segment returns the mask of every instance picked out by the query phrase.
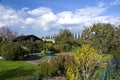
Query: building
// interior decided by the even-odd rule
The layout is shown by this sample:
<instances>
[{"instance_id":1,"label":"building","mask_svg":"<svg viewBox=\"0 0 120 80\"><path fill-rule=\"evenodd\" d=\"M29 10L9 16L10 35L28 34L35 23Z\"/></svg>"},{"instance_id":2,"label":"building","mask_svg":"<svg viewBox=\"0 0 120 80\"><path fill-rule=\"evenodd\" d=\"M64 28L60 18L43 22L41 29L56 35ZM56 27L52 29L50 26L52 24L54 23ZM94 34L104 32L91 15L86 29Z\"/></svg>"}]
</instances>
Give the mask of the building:
<instances>
[{"instance_id":1,"label":"building","mask_svg":"<svg viewBox=\"0 0 120 80\"><path fill-rule=\"evenodd\" d=\"M48 42L55 43L55 40L53 39L41 39L45 42Z\"/></svg>"},{"instance_id":2,"label":"building","mask_svg":"<svg viewBox=\"0 0 120 80\"><path fill-rule=\"evenodd\" d=\"M13 39L13 42L21 41L25 41L32 40L32 41L41 40L41 41L43 40L34 35L23 35L18 37L17 37Z\"/></svg>"}]
</instances>

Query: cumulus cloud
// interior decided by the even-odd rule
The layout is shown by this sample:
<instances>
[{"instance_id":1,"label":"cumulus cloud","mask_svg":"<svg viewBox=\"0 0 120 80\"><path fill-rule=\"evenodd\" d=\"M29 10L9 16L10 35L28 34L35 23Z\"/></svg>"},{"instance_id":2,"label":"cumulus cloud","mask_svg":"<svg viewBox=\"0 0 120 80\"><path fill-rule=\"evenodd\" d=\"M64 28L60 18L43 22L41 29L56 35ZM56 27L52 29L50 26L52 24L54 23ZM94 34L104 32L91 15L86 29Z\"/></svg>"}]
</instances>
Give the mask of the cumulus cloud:
<instances>
[{"instance_id":1,"label":"cumulus cloud","mask_svg":"<svg viewBox=\"0 0 120 80\"><path fill-rule=\"evenodd\" d=\"M63 11L55 14L50 8L42 7L41 7L31 10L30 9L26 7L18 11L6 6L0 5L0 27L4 26L8 26L13 27L13 26L18 27L22 29L26 29L30 28L36 31L42 30L45 31L54 31L58 30L62 28L68 28L72 30L77 31L81 30L86 26L92 25L93 23L100 22L106 22L104 23L112 22L114 25L119 18L120 17L116 17L108 15L103 15L107 8L105 7L103 2L99 2L97 6L87 7L82 8L80 9L76 9L74 12L70 11Z\"/></svg>"}]
</instances>

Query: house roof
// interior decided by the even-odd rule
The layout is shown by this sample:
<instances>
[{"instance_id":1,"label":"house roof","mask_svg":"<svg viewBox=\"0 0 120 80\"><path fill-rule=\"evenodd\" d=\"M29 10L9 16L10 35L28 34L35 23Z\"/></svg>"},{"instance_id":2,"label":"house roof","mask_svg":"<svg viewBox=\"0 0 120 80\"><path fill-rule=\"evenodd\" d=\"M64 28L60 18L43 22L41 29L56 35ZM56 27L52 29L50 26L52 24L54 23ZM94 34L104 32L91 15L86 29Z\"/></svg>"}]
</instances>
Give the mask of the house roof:
<instances>
[{"instance_id":1,"label":"house roof","mask_svg":"<svg viewBox=\"0 0 120 80\"><path fill-rule=\"evenodd\" d=\"M15 41L22 41L31 40L35 41L36 40L41 40L41 41L43 40L38 37L34 35L23 35L18 37L17 37L12 40Z\"/></svg>"}]
</instances>

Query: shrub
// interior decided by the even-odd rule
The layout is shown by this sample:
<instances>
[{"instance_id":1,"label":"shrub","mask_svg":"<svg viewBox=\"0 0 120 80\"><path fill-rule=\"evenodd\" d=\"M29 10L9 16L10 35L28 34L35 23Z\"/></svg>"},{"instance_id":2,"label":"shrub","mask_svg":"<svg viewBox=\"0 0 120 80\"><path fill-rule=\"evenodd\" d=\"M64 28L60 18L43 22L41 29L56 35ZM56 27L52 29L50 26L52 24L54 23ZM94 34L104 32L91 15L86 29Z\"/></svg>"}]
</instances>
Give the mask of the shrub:
<instances>
[{"instance_id":1,"label":"shrub","mask_svg":"<svg viewBox=\"0 0 120 80\"><path fill-rule=\"evenodd\" d=\"M60 45L58 44L56 44L52 47L54 48L54 52L58 53L62 51L62 49Z\"/></svg>"},{"instance_id":2,"label":"shrub","mask_svg":"<svg viewBox=\"0 0 120 80\"><path fill-rule=\"evenodd\" d=\"M47 62L43 62L38 68L37 73L40 77L51 77L52 76L54 71L53 70L51 65L49 65L51 64Z\"/></svg>"},{"instance_id":3,"label":"shrub","mask_svg":"<svg viewBox=\"0 0 120 80\"><path fill-rule=\"evenodd\" d=\"M45 51L43 49L39 54L40 57L44 57L45 55Z\"/></svg>"},{"instance_id":4,"label":"shrub","mask_svg":"<svg viewBox=\"0 0 120 80\"><path fill-rule=\"evenodd\" d=\"M98 64L101 56L99 55L95 49L88 45L84 45L83 47L82 45L82 48L77 50L75 54L74 55L75 62L68 66L68 68L66 74L68 79L71 80L71 79L74 80L72 79L79 80L81 78L83 78L84 74L85 71L86 73L86 79L89 80L91 76L91 72L93 72L95 68ZM72 75L74 76L70 76L70 74ZM80 75L77 75L78 74Z\"/></svg>"},{"instance_id":5,"label":"shrub","mask_svg":"<svg viewBox=\"0 0 120 80\"><path fill-rule=\"evenodd\" d=\"M53 49L53 43L44 43L43 48L45 51L52 51Z\"/></svg>"},{"instance_id":6,"label":"shrub","mask_svg":"<svg viewBox=\"0 0 120 80\"><path fill-rule=\"evenodd\" d=\"M30 53L34 53L41 52L43 48L43 42L38 40L35 41L29 40L25 41L21 41L17 42L19 43L26 47L30 50Z\"/></svg>"},{"instance_id":7,"label":"shrub","mask_svg":"<svg viewBox=\"0 0 120 80\"><path fill-rule=\"evenodd\" d=\"M74 61L74 56L66 55L61 55L57 56L57 57L50 60L50 59L45 61L42 63L40 63L42 64L38 67L37 72L40 77L48 77L61 75L65 75L65 73L68 67L71 63L72 62Z\"/></svg>"},{"instance_id":8,"label":"shrub","mask_svg":"<svg viewBox=\"0 0 120 80\"><path fill-rule=\"evenodd\" d=\"M1 55L1 49L3 45L2 41L1 43L0 41L0 57Z\"/></svg>"},{"instance_id":9,"label":"shrub","mask_svg":"<svg viewBox=\"0 0 120 80\"><path fill-rule=\"evenodd\" d=\"M49 63L50 63L53 71L53 75L59 75L60 73L58 61L55 59L51 59Z\"/></svg>"},{"instance_id":10,"label":"shrub","mask_svg":"<svg viewBox=\"0 0 120 80\"><path fill-rule=\"evenodd\" d=\"M55 60L53 60L55 64L52 66L55 66L57 64L56 68L57 66L57 73L58 75L62 75L65 74L66 70L68 65L70 65L70 63L74 61L74 57L69 55L60 55L55 58L53 59ZM55 63L55 61L56 61L56 62ZM55 69L55 68L54 67L54 69Z\"/></svg>"},{"instance_id":11,"label":"shrub","mask_svg":"<svg viewBox=\"0 0 120 80\"><path fill-rule=\"evenodd\" d=\"M19 60L23 59L25 54L29 53L29 50L25 47L24 47L17 43L8 43L4 45L3 45L1 49L2 57L6 60Z\"/></svg>"}]
</instances>

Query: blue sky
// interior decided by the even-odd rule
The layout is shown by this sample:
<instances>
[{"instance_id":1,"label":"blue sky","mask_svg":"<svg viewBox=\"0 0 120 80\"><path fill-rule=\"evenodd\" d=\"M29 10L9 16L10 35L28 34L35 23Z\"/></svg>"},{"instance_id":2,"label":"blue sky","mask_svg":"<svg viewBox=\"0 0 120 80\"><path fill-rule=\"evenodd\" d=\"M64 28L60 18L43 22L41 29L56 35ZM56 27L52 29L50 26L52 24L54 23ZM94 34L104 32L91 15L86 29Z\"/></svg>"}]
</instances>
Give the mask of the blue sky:
<instances>
[{"instance_id":1,"label":"blue sky","mask_svg":"<svg viewBox=\"0 0 120 80\"><path fill-rule=\"evenodd\" d=\"M119 12L120 6L120 0L0 0L0 27L4 27L6 26L11 28L11 29L16 31L21 34L34 34L41 37L42 36L56 34L58 33L60 29L68 28L69 29L73 32L76 33L81 32L84 28L84 26L88 27L95 23L99 22L110 23L117 25L119 25L120 23L120 10Z\"/></svg>"}]
</instances>

